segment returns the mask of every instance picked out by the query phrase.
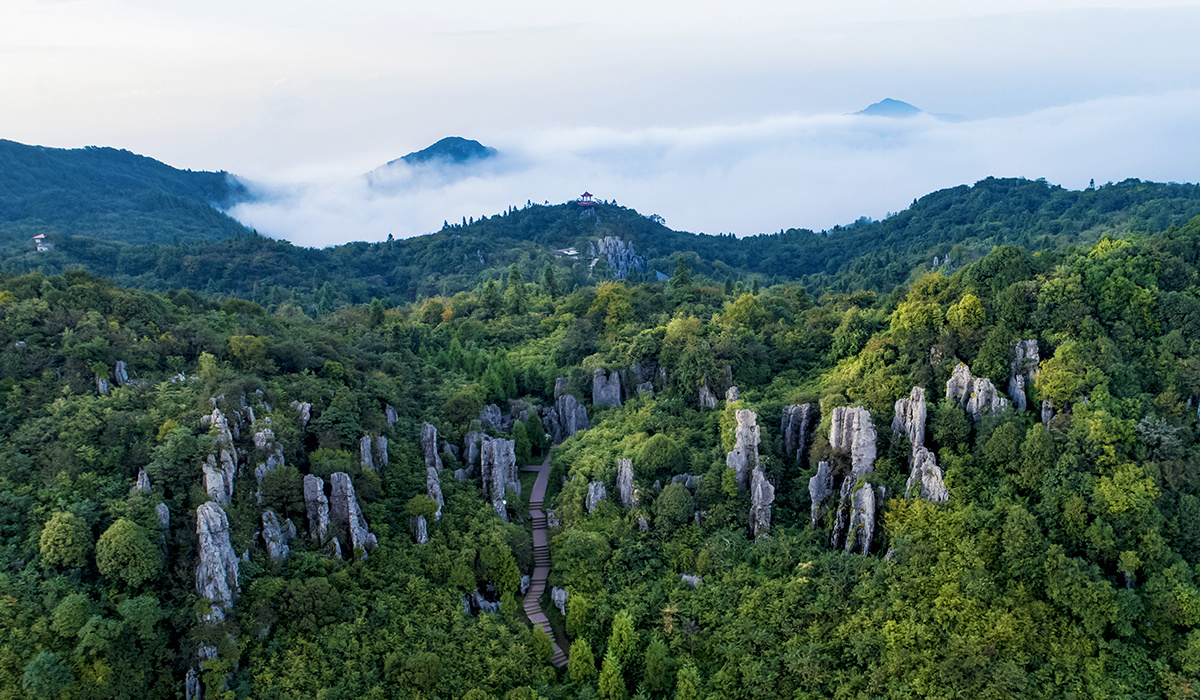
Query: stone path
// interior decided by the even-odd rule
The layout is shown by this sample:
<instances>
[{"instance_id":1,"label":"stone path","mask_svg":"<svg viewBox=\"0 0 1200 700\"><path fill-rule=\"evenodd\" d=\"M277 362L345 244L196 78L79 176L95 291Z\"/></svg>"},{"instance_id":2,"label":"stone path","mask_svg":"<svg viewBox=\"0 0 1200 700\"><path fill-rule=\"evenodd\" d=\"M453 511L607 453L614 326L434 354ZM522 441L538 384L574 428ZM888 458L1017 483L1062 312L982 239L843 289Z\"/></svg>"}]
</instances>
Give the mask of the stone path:
<instances>
[{"instance_id":1,"label":"stone path","mask_svg":"<svg viewBox=\"0 0 1200 700\"><path fill-rule=\"evenodd\" d=\"M552 641L553 651L551 662L557 668L563 668L568 662L567 654L561 649L555 640L553 631L539 601L546 590L546 584L551 566L551 562L546 531L547 519L544 509L544 501L550 467L550 458L548 454L543 464L524 467L522 471L537 472L537 477L530 494L529 515L532 524L534 563L530 586L523 600L523 609L531 623L540 625Z\"/></svg>"}]
</instances>

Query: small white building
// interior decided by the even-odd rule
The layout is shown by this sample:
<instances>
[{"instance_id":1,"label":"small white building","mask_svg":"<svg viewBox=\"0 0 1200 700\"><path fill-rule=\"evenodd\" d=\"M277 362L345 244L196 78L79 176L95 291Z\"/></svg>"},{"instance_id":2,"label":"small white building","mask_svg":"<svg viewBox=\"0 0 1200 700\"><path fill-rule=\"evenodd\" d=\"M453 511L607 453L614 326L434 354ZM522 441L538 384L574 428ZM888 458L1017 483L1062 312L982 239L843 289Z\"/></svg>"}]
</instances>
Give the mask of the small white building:
<instances>
[{"instance_id":1,"label":"small white building","mask_svg":"<svg viewBox=\"0 0 1200 700\"><path fill-rule=\"evenodd\" d=\"M47 240L45 234L38 234L32 238L38 252L43 252L52 250L54 246L53 243Z\"/></svg>"}]
</instances>

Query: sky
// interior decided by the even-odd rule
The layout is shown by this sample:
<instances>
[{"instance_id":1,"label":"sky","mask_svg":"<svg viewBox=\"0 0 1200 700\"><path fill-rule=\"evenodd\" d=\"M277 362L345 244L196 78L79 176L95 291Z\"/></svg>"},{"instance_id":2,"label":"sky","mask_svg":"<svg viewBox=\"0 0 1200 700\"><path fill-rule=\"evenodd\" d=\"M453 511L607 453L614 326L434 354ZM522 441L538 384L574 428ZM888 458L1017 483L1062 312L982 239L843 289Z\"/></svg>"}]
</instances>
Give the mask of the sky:
<instances>
[{"instance_id":1,"label":"sky","mask_svg":"<svg viewBox=\"0 0 1200 700\"><path fill-rule=\"evenodd\" d=\"M1073 189L1132 177L1158 181L1200 181L1200 66L1191 47L1200 24L1200 1L982 0L970 3L929 0L578 2L452 0L441 2L213 0L203 3L165 3L160 0L6 0L0 12L0 138L53 147L114 146L194 170L225 170L243 179L261 198L230 213L265 234L312 246L417 235L440 229L443 221L496 213L532 201L566 202L584 191L663 218L676 230L749 235L795 227L817 230L902 210L922 194L992 176L1041 178ZM387 187L370 187L364 174L450 134L475 139L501 152L492 162L467 170L395 167L375 174ZM955 120L926 115L900 120L853 114L888 97Z\"/></svg>"}]
</instances>

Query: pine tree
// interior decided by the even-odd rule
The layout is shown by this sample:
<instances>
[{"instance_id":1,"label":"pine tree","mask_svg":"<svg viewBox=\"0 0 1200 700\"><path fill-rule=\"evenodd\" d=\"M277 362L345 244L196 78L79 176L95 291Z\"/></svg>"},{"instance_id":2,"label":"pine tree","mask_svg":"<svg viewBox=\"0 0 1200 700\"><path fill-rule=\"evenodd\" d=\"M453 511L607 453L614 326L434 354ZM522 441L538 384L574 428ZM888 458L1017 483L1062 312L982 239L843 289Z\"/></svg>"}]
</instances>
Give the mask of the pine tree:
<instances>
[{"instance_id":1,"label":"pine tree","mask_svg":"<svg viewBox=\"0 0 1200 700\"><path fill-rule=\"evenodd\" d=\"M520 315L525 313L527 305L527 298L523 278L515 262L509 267L508 288L505 294L505 302L506 312L510 315Z\"/></svg>"}]
</instances>

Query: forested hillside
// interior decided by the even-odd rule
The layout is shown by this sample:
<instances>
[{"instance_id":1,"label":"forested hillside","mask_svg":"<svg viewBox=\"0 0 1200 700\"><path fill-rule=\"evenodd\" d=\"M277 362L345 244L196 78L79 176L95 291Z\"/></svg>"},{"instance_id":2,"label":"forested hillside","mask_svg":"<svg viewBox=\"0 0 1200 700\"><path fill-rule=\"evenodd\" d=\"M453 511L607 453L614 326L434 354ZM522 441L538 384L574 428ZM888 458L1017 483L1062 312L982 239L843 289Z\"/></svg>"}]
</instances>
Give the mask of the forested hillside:
<instances>
[{"instance_id":1,"label":"forested hillside","mask_svg":"<svg viewBox=\"0 0 1200 700\"><path fill-rule=\"evenodd\" d=\"M45 233L56 239L76 236L135 244L175 244L212 241L246 232L240 224L213 207L227 207L246 196L245 190L225 173L181 171L147 157L111 148L60 149L26 145L0 139L0 244L12 252L30 248L29 237Z\"/></svg>"},{"instance_id":2,"label":"forested hillside","mask_svg":"<svg viewBox=\"0 0 1200 700\"><path fill-rule=\"evenodd\" d=\"M43 257L43 271L0 274L0 698L149 697L505 698L1193 697L1200 674L1200 454L1196 439L1200 385L1200 224L1195 187L1128 182L1077 193L1031 181L989 181L928 196L895 217L822 234L796 231L744 240L679 234L613 203L582 219L572 205L523 208L420 239L310 251L252 236L205 246L118 247L123 285L65 265L101 266L102 243L75 241ZM528 510L531 475L514 470L549 458L550 592L540 601L570 662L551 666L551 638L527 623L519 600L535 562ZM582 261L554 261L553 249L599 242L598 231L632 241L646 268L621 280Z\"/></svg>"}]
</instances>

